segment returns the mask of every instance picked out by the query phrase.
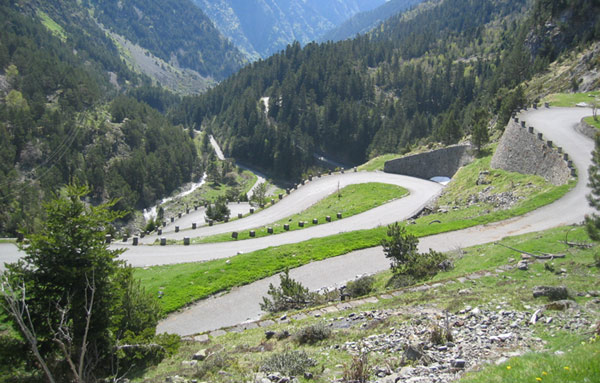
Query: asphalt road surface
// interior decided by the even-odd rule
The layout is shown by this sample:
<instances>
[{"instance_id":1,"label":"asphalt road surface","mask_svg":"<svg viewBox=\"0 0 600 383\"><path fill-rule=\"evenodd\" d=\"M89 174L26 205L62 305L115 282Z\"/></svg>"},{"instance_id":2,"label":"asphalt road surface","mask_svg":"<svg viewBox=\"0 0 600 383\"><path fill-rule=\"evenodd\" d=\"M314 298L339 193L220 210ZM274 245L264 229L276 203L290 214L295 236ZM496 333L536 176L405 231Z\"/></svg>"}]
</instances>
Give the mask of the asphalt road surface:
<instances>
[{"instance_id":1,"label":"asphalt road surface","mask_svg":"<svg viewBox=\"0 0 600 383\"><path fill-rule=\"evenodd\" d=\"M211 226L205 226L193 231L163 233L162 237L169 239L182 239L186 237L203 237L235 231L239 232L264 226L301 212L337 190L351 184L371 182L387 183L401 186L409 190L409 195L379 207L345 219L300 230L251 240L224 243L190 246L169 246L168 248L128 247L126 258L134 265L177 263L202 260L207 260L202 256L198 258L188 258L192 254L214 252L221 254L221 248L230 249L224 255L214 256L218 258L234 255L239 251L247 252L261 248L303 241L312 238L326 236L346 231L370 228L408 218L416 213L427 202L441 192L443 186L430 181L399 175L377 172L359 172L353 173L337 174L314 179L290 194L274 205L242 219ZM149 236L143 239L145 243L153 243L157 236ZM119 243L114 246L124 246ZM257 242L250 246L250 242ZM183 215L182 220L187 218Z\"/></svg>"},{"instance_id":2,"label":"asphalt road surface","mask_svg":"<svg viewBox=\"0 0 600 383\"><path fill-rule=\"evenodd\" d=\"M317 178L270 208L244 219L198 230L198 235L211 235L220 232L238 231L265 225L303 210L337 189L338 180L341 187L351 183L372 182L385 182L398 184L408 189L411 195L367 212L335 222L292 232L250 240L193 246L147 246L129 247L123 257L135 266L201 261L218 258L230 257L240 252L248 252L271 246L302 241L311 238L384 225L410 217L425 203L440 192L441 186L431 182L408 177L375 172L361 172ZM440 251L446 251L494 241L504 237L542 230L557 226L581 222L586 214L592 211L586 200L588 176L587 170L591 162L592 140L575 131L574 127L582 118L591 114L591 110L584 108L553 108L526 111L519 116L570 155L579 173L578 185L560 200L522 216L500 222L420 239L420 250L426 252L429 248ZM275 276L235 289L228 293L199 302L182 311L171 315L159 324L158 330L187 335L237 324L257 318L262 314L259 308L261 297L266 295L269 283L277 283L279 277ZM290 272L291 276L313 290L326 286L340 285L360 274L373 273L387 269L389 265L380 247L375 247L299 267ZM14 245L0 244L0 264L15 261L20 256ZM189 234L179 233L181 238Z\"/></svg>"},{"instance_id":3,"label":"asphalt road surface","mask_svg":"<svg viewBox=\"0 0 600 383\"><path fill-rule=\"evenodd\" d=\"M591 152L593 148L593 141L574 130L575 125L585 116L591 115L591 109L573 108L551 108L525 112L518 116L565 150L570 156L579 172L578 185L558 201L522 216L500 222L448 233L431 236L420 239L420 251L426 251L430 248L439 251L447 251L498 240L504 237L548 229L557 226L581 222L586 214L592 211L586 200L588 175L587 170L591 162ZM233 290L227 294L201 301L180 312L172 314L159 324L158 331L187 335L234 325L259 318L263 314L258 306L267 292L269 283L277 284L279 278L274 276ZM290 271L292 277L311 289L315 290L322 287L339 285L361 274L378 272L389 268L389 261L384 257L381 247L375 247L312 263Z\"/></svg>"}]
</instances>

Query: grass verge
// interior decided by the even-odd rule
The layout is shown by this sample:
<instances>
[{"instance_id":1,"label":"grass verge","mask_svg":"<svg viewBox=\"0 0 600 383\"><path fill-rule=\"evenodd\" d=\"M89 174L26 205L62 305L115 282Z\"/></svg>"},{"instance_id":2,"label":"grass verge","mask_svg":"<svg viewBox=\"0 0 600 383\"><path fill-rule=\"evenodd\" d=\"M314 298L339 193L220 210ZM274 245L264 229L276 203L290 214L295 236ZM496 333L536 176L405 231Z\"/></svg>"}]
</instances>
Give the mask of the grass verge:
<instances>
[{"instance_id":1,"label":"grass verge","mask_svg":"<svg viewBox=\"0 0 600 383\"><path fill-rule=\"evenodd\" d=\"M359 166L357 169L360 171L370 171L383 170L385 162L402 157L402 154L398 154L390 153L391 154L386 154L375 157L370 160L364 164Z\"/></svg>"},{"instance_id":2,"label":"grass verge","mask_svg":"<svg viewBox=\"0 0 600 383\"><path fill-rule=\"evenodd\" d=\"M595 127L596 129L600 129L600 120L593 120L595 119L592 116L584 118L584 121L591 126Z\"/></svg>"},{"instance_id":3,"label":"grass verge","mask_svg":"<svg viewBox=\"0 0 600 383\"><path fill-rule=\"evenodd\" d=\"M380 183L365 183L346 186L338 192L332 194L303 211L260 228L253 228L256 238L271 235L266 228L271 227L274 234L283 233L285 224L289 225L289 231L299 230L327 222L325 217L330 216L332 221L337 220L336 215L338 211L345 218L364 212L407 195L408 191L400 186ZM234 241L230 232L207 237L193 239L192 244ZM238 240L250 239L249 229L238 233ZM303 227L299 227L299 222L303 222ZM318 223L312 223L316 217ZM175 243L182 243L181 240Z\"/></svg>"},{"instance_id":4,"label":"grass verge","mask_svg":"<svg viewBox=\"0 0 600 383\"><path fill-rule=\"evenodd\" d=\"M540 339L535 348L542 352L529 352L521 356L512 358L500 364L483 365L478 371L466 374L460 381L465 383L476 382L596 382L600 377L600 340L591 341L588 327L565 329L561 321L576 315L588 317L594 323L598 320L597 307L590 298L577 293L594 289L600 274L600 269L591 266L597 247L586 249L571 248L563 243L568 233L568 240L574 242L589 242L584 227L561 227L546 231L502 239L500 243L526 251L537 251L556 254L566 254L566 258L532 263L526 272L515 267L499 275L461 282L457 277L487 270L494 272L499 267L516 264L521 254L494 244L489 244L463 249L458 253L451 254L455 262L455 269L437 275L436 280L441 281L453 279L453 283L423 291L406 291L398 296L350 309L323 315L319 319L311 316L272 326L268 329L278 333L288 331L293 337L280 340L265 340L264 328L251 329L240 333L230 333L213 339L199 348L206 348L209 353L225 353L230 357L228 365L207 372L203 379L210 382L244 381L252 380L252 374L272 355L291 350L304 351L318 363L310 370L314 375L312 381L332 381L339 377L351 360L350 353L339 349L339 345L367 340L372 335L389 334L406 324L422 322L427 315L420 309L435 307L456 313L468 306L499 312L525 311L531 313L548 302L545 298L533 298L531 292L534 285L565 285L573 294L573 298L581 308L571 314L546 313L560 323L552 327L545 323L527 326L531 334ZM315 344L297 344L293 335L313 324L337 322L346 316L371 310L396 311L404 314L392 315L383 320L373 318L349 327L335 328L329 337ZM186 370L181 364L199 350L198 343L184 342L178 354L150 369L139 381L163 382L168 375L193 376L195 370ZM377 367L386 366L395 371L402 369L401 354L397 349L369 354L369 375L374 380ZM299 382L309 382L304 377L298 376ZM381 280L387 279L383 273L376 277Z\"/></svg>"},{"instance_id":5,"label":"grass verge","mask_svg":"<svg viewBox=\"0 0 600 383\"><path fill-rule=\"evenodd\" d=\"M578 93L559 93L551 94L544 98L541 102L549 102L551 106L560 107L575 107L579 103L584 102L589 104L597 98L600 98L600 91L592 91L594 92Z\"/></svg>"},{"instance_id":6,"label":"grass verge","mask_svg":"<svg viewBox=\"0 0 600 383\"><path fill-rule=\"evenodd\" d=\"M150 267L135 270L135 276L140 279L143 286L149 291L157 294L160 289L165 293L160 302L163 310L168 313L174 311L195 301L222 291L226 291L234 287L250 283L267 277L283 270L287 267L292 268L316 261L347 253L354 250L377 245L385 229L381 229L345 233L330 237L314 239L300 243L269 248L245 254L241 254L229 259L229 265L226 259L222 259L199 263L180 264Z\"/></svg>"}]
</instances>

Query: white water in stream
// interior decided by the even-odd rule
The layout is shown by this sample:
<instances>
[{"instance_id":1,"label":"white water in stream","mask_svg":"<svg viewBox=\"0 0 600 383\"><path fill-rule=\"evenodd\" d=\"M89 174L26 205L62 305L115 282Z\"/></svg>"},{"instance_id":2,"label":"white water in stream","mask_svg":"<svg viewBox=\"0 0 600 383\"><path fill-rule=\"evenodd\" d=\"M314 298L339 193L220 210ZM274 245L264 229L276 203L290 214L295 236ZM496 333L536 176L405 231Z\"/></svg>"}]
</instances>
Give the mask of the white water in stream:
<instances>
[{"instance_id":1,"label":"white water in stream","mask_svg":"<svg viewBox=\"0 0 600 383\"><path fill-rule=\"evenodd\" d=\"M191 184L190 188L174 196L162 199L160 203L152 207L143 210L143 214L146 221L154 218L157 214L157 207L163 204L178 198L181 198L190 194L202 186L206 181L207 176L205 172L199 182L193 183Z\"/></svg>"}]
</instances>

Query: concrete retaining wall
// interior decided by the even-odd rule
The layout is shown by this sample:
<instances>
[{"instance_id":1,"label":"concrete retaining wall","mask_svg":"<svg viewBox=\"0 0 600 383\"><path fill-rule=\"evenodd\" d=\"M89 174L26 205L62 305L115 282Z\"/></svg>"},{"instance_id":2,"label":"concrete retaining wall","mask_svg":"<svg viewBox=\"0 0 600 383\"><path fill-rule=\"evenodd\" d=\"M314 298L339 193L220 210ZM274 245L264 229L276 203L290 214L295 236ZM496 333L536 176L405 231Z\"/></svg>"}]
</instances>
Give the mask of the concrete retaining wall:
<instances>
[{"instance_id":1,"label":"concrete retaining wall","mask_svg":"<svg viewBox=\"0 0 600 383\"><path fill-rule=\"evenodd\" d=\"M411 155L385 162L384 172L406 175L426 179L438 176L452 177L460 167L472 162L473 158L470 152L471 147L468 145L455 145L449 147L419 154Z\"/></svg>"},{"instance_id":2,"label":"concrete retaining wall","mask_svg":"<svg viewBox=\"0 0 600 383\"><path fill-rule=\"evenodd\" d=\"M491 162L491 167L526 174L533 174L541 176L553 184L560 185L568 181L575 172L568 160L568 156L534 129L527 126L526 122L512 119L507 126Z\"/></svg>"}]
</instances>

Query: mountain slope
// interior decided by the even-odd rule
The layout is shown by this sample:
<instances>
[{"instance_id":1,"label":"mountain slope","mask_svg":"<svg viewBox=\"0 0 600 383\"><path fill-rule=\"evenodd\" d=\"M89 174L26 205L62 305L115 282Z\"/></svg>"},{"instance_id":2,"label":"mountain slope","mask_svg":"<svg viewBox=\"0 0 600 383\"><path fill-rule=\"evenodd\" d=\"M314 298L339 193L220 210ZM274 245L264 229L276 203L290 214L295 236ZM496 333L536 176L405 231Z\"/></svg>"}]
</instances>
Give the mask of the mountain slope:
<instances>
[{"instance_id":1,"label":"mountain slope","mask_svg":"<svg viewBox=\"0 0 600 383\"><path fill-rule=\"evenodd\" d=\"M117 208L127 211L149 205L189 180L194 171L199 171L196 150L188 131L172 124L162 115L141 100L147 100L161 109L179 99L165 91L142 85L151 82L146 77L132 72L121 60L112 40L74 2L64 1L53 3L54 8L32 2L16 4L7 0L0 0L1 35L0 50L0 235L15 235L17 230L34 231L43 217L42 204L66 183L73 182L90 186L92 203L120 197ZM123 92L134 91L131 96L118 96L118 88Z\"/></svg>"},{"instance_id":2,"label":"mountain slope","mask_svg":"<svg viewBox=\"0 0 600 383\"><path fill-rule=\"evenodd\" d=\"M391 0L372 10L358 13L335 28L325 33L319 40L320 42L331 41L338 41L354 37L358 34L362 34L369 31L385 20L396 14L404 11L424 1L422 0Z\"/></svg>"},{"instance_id":3,"label":"mountain slope","mask_svg":"<svg viewBox=\"0 0 600 383\"><path fill-rule=\"evenodd\" d=\"M107 40L102 44L109 45L114 58L120 62L125 61L128 67L151 78L155 84L164 86L175 92L186 94L202 92L208 87L237 71L245 61L243 55L220 34L205 15L188 0L121 2L106 0L80 2L72 0L58 1L27 0L23 6L37 9L39 13L45 15L52 28L63 28L70 39L82 42L91 38L96 41Z\"/></svg>"},{"instance_id":4,"label":"mountain slope","mask_svg":"<svg viewBox=\"0 0 600 383\"><path fill-rule=\"evenodd\" d=\"M326 31L338 25L358 12L369 10L383 4L385 0L256 0L193 0L212 20L222 33L228 37L253 60L261 57L265 57L284 48L287 44L297 41L305 44L316 39Z\"/></svg>"},{"instance_id":5,"label":"mountain slope","mask_svg":"<svg viewBox=\"0 0 600 383\"><path fill-rule=\"evenodd\" d=\"M92 6L94 15L100 23L110 30L126 38L133 43L139 45L166 62L179 67L191 69L206 77L211 77L217 80L222 80L240 68L243 63L243 57L237 49L225 39L213 25L209 18L189 0L134 0L128 1L106 0L94 0Z\"/></svg>"},{"instance_id":6,"label":"mountain slope","mask_svg":"<svg viewBox=\"0 0 600 383\"><path fill-rule=\"evenodd\" d=\"M228 155L266 169L276 175L297 179L313 167L313 154L318 153L351 163L358 163L381 153L405 151L412 146L440 141L444 144L455 143L470 133L482 115L499 114L499 125L506 121L514 109L526 103L522 89L516 87L533 74L542 71L562 50L600 38L600 29L585 26L599 26L598 5L590 5L585 14L572 11L590 2L573 0L559 6L540 0L532 4L525 0L445 0L432 7L411 13L410 17L398 15L391 18L370 34L338 43L310 44L303 48L294 43L281 53L247 67L201 97L186 100L188 118L212 129ZM530 42L539 40L546 49L536 49ZM556 25L549 33L539 26ZM268 109L260 100L269 97ZM576 22L577 28L564 20Z\"/></svg>"}]
</instances>

